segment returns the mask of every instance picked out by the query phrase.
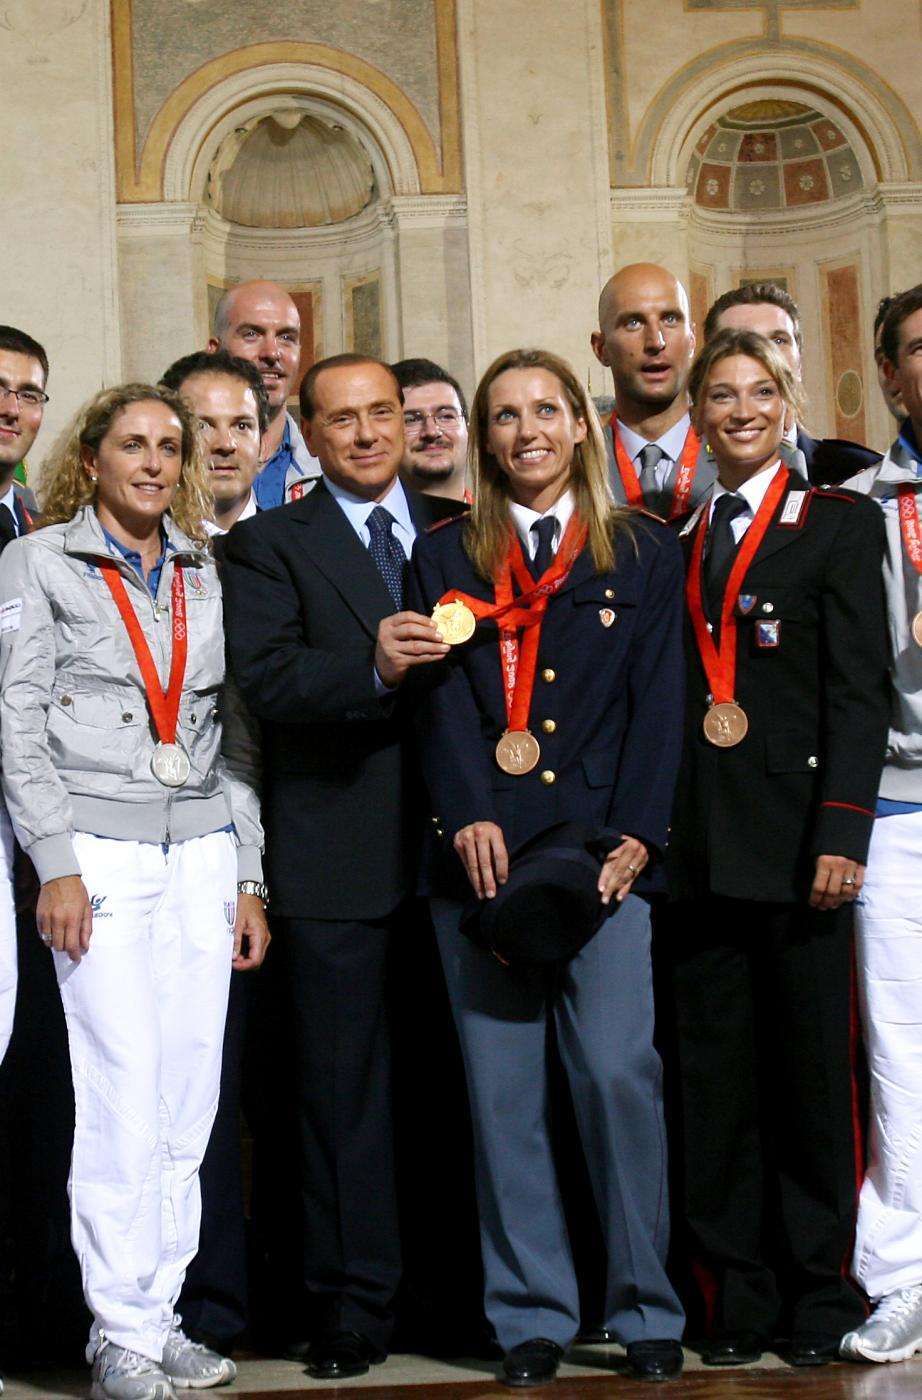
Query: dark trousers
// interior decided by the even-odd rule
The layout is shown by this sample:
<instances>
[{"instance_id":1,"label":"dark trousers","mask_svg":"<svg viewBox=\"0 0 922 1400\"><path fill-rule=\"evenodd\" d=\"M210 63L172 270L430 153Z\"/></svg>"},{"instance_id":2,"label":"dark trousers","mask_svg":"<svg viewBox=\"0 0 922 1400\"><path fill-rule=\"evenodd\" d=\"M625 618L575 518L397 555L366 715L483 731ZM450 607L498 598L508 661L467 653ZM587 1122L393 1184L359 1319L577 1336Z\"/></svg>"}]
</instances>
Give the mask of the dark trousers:
<instances>
[{"instance_id":1,"label":"dark trousers","mask_svg":"<svg viewBox=\"0 0 922 1400\"><path fill-rule=\"evenodd\" d=\"M275 918L273 929L291 1001L300 1153L303 1244L303 1289L319 1330L343 1328L359 1332L386 1351L393 1326L393 1306L401 1269L394 1168L389 1030L386 1003L387 958L392 935L400 929L401 913L380 921L362 922Z\"/></svg>"},{"instance_id":2,"label":"dark trousers","mask_svg":"<svg viewBox=\"0 0 922 1400\"><path fill-rule=\"evenodd\" d=\"M714 897L664 910L659 925L668 931L675 992L682 1095L686 1216L694 1247L716 1279L717 1292L713 1323L717 1334L753 1331L768 1339L787 1326L795 1335L839 1336L863 1319L863 1304L845 1276L857 1205L851 1057L851 911L818 912L792 905L772 905Z\"/></svg>"},{"instance_id":3,"label":"dark trousers","mask_svg":"<svg viewBox=\"0 0 922 1400\"><path fill-rule=\"evenodd\" d=\"M198 1252L188 1268L178 1307L189 1336L209 1338L221 1351L230 1350L247 1325L248 1307L246 1230L240 1144L241 1079L251 985L258 973L232 972L224 1040L218 1111L200 1171L202 1210Z\"/></svg>"}]
</instances>

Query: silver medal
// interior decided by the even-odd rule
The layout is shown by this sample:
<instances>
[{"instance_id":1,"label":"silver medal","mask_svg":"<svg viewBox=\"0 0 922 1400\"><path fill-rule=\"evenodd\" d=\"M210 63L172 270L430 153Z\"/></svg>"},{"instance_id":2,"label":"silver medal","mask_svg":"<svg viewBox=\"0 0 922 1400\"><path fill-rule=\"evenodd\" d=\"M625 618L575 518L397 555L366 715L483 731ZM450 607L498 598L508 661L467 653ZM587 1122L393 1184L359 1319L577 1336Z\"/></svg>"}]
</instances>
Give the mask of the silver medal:
<instances>
[{"instance_id":1,"label":"silver medal","mask_svg":"<svg viewBox=\"0 0 922 1400\"><path fill-rule=\"evenodd\" d=\"M161 784L170 787L181 787L189 778L191 767L189 759L180 746L174 743L169 744L160 742L156 747L151 760L151 768L154 775Z\"/></svg>"}]
</instances>

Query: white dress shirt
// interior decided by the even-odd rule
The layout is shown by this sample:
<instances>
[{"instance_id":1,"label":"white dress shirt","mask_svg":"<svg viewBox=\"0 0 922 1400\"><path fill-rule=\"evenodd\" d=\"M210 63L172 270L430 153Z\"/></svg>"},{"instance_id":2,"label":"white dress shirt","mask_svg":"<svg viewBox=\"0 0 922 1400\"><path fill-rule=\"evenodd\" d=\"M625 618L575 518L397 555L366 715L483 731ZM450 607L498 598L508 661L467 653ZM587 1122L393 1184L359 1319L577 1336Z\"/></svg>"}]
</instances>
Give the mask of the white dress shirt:
<instances>
[{"instance_id":1,"label":"white dress shirt","mask_svg":"<svg viewBox=\"0 0 922 1400\"><path fill-rule=\"evenodd\" d=\"M368 548L370 541L370 533L367 522L372 511L380 505L395 518L391 533L398 541L408 559L411 554L416 535L406 496L398 476L387 493L380 501L369 501L345 490L324 474L323 480L327 488L340 506L364 546Z\"/></svg>"},{"instance_id":2,"label":"white dress shirt","mask_svg":"<svg viewBox=\"0 0 922 1400\"><path fill-rule=\"evenodd\" d=\"M0 500L0 505L6 506L13 518L17 537L21 534L20 523L15 506L16 499L14 486L11 484L7 492Z\"/></svg>"},{"instance_id":3,"label":"white dress shirt","mask_svg":"<svg viewBox=\"0 0 922 1400\"><path fill-rule=\"evenodd\" d=\"M537 535L533 533L532 526L542 519L551 517L555 519L556 525L552 542L552 552L555 556L574 510L574 500L571 490L566 490L560 498L547 511L540 513L518 503L510 502L510 514L526 555L530 559L534 559L538 543Z\"/></svg>"},{"instance_id":4,"label":"white dress shirt","mask_svg":"<svg viewBox=\"0 0 922 1400\"><path fill-rule=\"evenodd\" d=\"M644 448L650 445L656 445L664 455L654 469L654 476L657 490L664 490L671 472L681 457L690 427L690 414L685 414L677 423L652 444L650 440L638 434L618 419L617 430L623 445L639 476L641 467L638 459Z\"/></svg>"},{"instance_id":5,"label":"white dress shirt","mask_svg":"<svg viewBox=\"0 0 922 1400\"><path fill-rule=\"evenodd\" d=\"M734 494L722 486L719 480L715 482L708 508L708 525L710 525L715 503L722 495L735 494L746 502L747 509L730 522L735 542L739 544L753 520L781 464L780 458L770 466L762 469L742 484Z\"/></svg>"},{"instance_id":6,"label":"white dress shirt","mask_svg":"<svg viewBox=\"0 0 922 1400\"><path fill-rule=\"evenodd\" d=\"M258 508L255 494L251 488L250 496L239 515L233 523L247 519L255 515ZM205 530L210 536L224 535L229 531L214 522L205 520L204 522Z\"/></svg>"}]
</instances>

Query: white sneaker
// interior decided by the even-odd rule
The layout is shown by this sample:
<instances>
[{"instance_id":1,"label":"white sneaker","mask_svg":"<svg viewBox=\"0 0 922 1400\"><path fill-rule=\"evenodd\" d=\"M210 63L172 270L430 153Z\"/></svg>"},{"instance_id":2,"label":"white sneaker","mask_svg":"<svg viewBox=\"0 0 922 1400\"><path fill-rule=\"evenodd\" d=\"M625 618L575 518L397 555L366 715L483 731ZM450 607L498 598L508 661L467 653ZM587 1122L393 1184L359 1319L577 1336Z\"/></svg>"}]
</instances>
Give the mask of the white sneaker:
<instances>
[{"instance_id":1,"label":"white sneaker","mask_svg":"<svg viewBox=\"0 0 922 1400\"><path fill-rule=\"evenodd\" d=\"M847 1359L880 1362L897 1362L905 1360L922 1350L922 1284L904 1288L881 1299L872 1314L862 1326L844 1336L840 1345L840 1355Z\"/></svg>"},{"instance_id":2,"label":"white sneaker","mask_svg":"<svg viewBox=\"0 0 922 1400\"><path fill-rule=\"evenodd\" d=\"M176 1315L164 1345L162 1367L176 1389L205 1389L230 1383L236 1378L237 1370L233 1361L220 1355L202 1344L191 1341L181 1329L181 1317Z\"/></svg>"},{"instance_id":3,"label":"white sneaker","mask_svg":"<svg viewBox=\"0 0 922 1400\"><path fill-rule=\"evenodd\" d=\"M119 1346L112 1342L104 1342L98 1349L93 1360L91 1400L177 1400L172 1384L159 1363L134 1351Z\"/></svg>"}]
</instances>

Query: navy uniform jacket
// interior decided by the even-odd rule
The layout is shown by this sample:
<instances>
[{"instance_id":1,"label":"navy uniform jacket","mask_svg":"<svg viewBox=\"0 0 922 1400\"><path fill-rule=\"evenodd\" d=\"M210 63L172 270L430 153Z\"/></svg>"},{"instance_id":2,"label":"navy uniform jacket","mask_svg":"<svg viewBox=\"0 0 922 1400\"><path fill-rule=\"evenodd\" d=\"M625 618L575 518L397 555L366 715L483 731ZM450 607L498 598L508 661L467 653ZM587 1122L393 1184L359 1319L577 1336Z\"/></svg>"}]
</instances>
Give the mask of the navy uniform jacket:
<instances>
[{"instance_id":1,"label":"navy uniform jacket","mask_svg":"<svg viewBox=\"0 0 922 1400\"><path fill-rule=\"evenodd\" d=\"M590 828L633 835L648 844L652 857L665 846L681 737L682 699L682 563L677 541L667 527L639 512L633 519L634 540L622 533L616 538L616 564L612 572L596 575L588 549L581 553L561 591L550 600L543 624L529 727L542 746L538 766L526 776L507 776L496 763L493 748L507 726L495 623L480 622L474 637L431 670L417 717L422 765L438 829L450 858L434 881L451 883L463 871L450 843L457 830L477 820L498 822L509 850L561 819L578 821ZM450 588L493 602L493 587L476 574L462 543L464 521L453 521L417 539L412 562L413 606L426 613Z\"/></svg>"},{"instance_id":2,"label":"navy uniform jacket","mask_svg":"<svg viewBox=\"0 0 922 1400\"><path fill-rule=\"evenodd\" d=\"M734 748L716 749L702 735L708 685L688 617L686 624L687 723L667 866L670 893L681 900L715 894L768 902L801 902L809 891L818 854L839 855L866 862L888 729L887 638L881 571L885 533L872 503L852 492L811 488L806 478L794 473L744 579L737 603L736 696L750 720L747 736ZM796 523L780 523L794 515L791 492L803 492ZM683 535L686 559L691 559L693 528Z\"/></svg>"},{"instance_id":3,"label":"navy uniform jacket","mask_svg":"<svg viewBox=\"0 0 922 1400\"><path fill-rule=\"evenodd\" d=\"M881 454L851 441L835 439L814 439L798 426L797 437L797 447L804 457L807 474L812 482L819 485L839 484L858 472L883 460Z\"/></svg>"}]
</instances>

